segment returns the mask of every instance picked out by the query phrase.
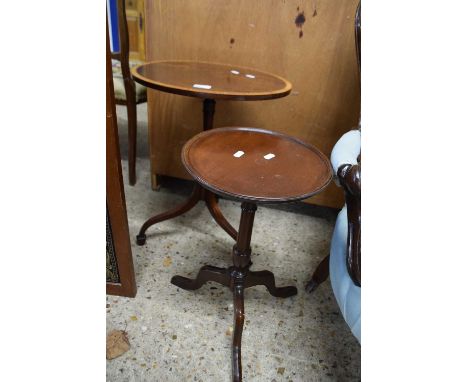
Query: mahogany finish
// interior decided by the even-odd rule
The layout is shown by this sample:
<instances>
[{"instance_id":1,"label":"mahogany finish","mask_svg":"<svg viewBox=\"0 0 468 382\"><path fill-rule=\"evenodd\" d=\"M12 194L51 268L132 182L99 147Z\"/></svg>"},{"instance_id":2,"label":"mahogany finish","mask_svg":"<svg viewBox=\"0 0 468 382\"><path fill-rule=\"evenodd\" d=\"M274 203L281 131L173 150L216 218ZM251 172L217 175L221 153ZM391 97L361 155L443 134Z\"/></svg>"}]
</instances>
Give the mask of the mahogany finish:
<instances>
[{"instance_id":1,"label":"mahogany finish","mask_svg":"<svg viewBox=\"0 0 468 382\"><path fill-rule=\"evenodd\" d=\"M348 223L347 252L347 264L348 272L355 285L361 286L361 165L360 162L356 165L345 164L340 167L337 174L341 185L345 191L345 196L347 209Z\"/></svg>"},{"instance_id":2,"label":"mahogany finish","mask_svg":"<svg viewBox=\"0 0 468 382\"><path fill-rule=\"evenodd\" d=\"M287 80L275 75L248 68L234 67L230 65L189 61L157 61L143 64L132 69L134 79L144 85L157 90L188 96L203 98L203 130L212 130L216 103L215 99L236 100L263 100L283 97L289 94L291 90L291 85ZM146 232L148 228L155 224L178 216L188 211L195 206L200 199L204 200L214 220L236 241L237 232L222 214L215 196L208 190L203 190L198 183L189 199L173 209L150 218L141 227L136 241L138 245L144 245L146 241ZM210 85L211 89L193 88L194 84L201 85ZM235 71L237 74L232 73L231 70Z\"/></svg>"},{"instance_id":3,"label":"mahogany finish","mask_svg":"<svg viewBox=\"0 0 468 382\"><path fill-rule=\"evenodd\" d=\"M172 61L157 61L142 64L132 69L132 74L135 80L148 87L169 93L195 97L214 99L243 100L264 100L284 97L290 93L292 86L290 82L276 75L254 69L225 64L191 61L176 60ZM208 88L196 87L200 85Z\"/></svg>"},{"instance_id":4,"label":"mahogany finish","mask_svg":"<svg viewBox=\"0 0 468 382\"><path fill-rule=\"evenodd\" d=\"M245 200L250 200L259 203L271 202L278 203L305 199L319 192L328 185L332 178L332 168L327 158L318 149L295 138L279 133L255 128L230 127L217 129L199 134L187 142L183 149L182 158L183 163L190 175L206 188L220 195Z\"/></svg>"},{"instance_id":5,"label":"mahogany finish","mask_svg":"<svg viewBox=\"0 0 468 382\"><path fill-rule=\"evenodd\" d=\"M210 280L230 288L233 294L234 310L234 327L232 347L232 381L242 381L241 344L244 319L244 289L263 284L272 296L284 298L296 295L298 290L295 286L277 287L273 273L269 271L250 271L251 261L251 239L257 203L268 202L277 203L304 199L323 190L332 178L331 166L326 157L315 148L289 136L266 130L250 128L233 128L229 127L207 131L192 138L184 147L182 157L184 165L197 182L220 195L226 195L241 200L241 215L236 243L232 250L232 259L233 265L228 268L222 268L206 265L200 269L195 280L176 275L170 282L183 289L190 290L198 289ZM262 156L275 152L275 157L267 160ZM238 157L232 155L241 149L245 154ZM215 194L209 193L212 199Z\"/></svg>"},{"instance_id":6,"label":"mahogany finish","mask_svg":"<svg viewBox=\"0 0 468 382\"><path fill-rule=\"evenodd\" d=\"M170 210L154 216L148 219L141 227L136 239L136 243L141 246L146 243L146 232L148 228L155 224L181 215L193 208L197 204L199 200L204 200L210 213L219 226L225 230L235 241L237 237L237 232L227 220L222 213L219 207L216 197L209 191L202 188L199 184L195 184L195 185L190 198L180 205ZM211 99L204 99L203 104L203 122L204 130L211 130L213 127L213 121L215 109L215 100Z\"/></svg>"}]
</instances>

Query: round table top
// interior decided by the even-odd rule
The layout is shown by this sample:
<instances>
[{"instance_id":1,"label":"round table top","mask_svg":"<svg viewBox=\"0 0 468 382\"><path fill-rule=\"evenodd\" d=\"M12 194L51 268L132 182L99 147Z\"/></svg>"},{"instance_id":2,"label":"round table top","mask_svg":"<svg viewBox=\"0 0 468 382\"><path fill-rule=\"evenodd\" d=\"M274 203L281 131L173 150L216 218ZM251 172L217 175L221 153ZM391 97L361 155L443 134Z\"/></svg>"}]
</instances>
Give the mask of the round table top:
<instances>
[{"instance_id":1,"label":"round table top","mask_svg":"<svg viewBox=\"0 0 468 382\"><path fill-rule=\"evenodd\" d=\"M279 133L261 129L244 127L226 127L211 130L198 134L186 143L182 151L182 162L190 174L204 187L218 194L236 199L261 203L272 203L296 201L307 198L322 191L332 179L332 169L328 158L316 148L293 137Z\"/></svg>"},{"instance_id":2,"label":"round table top","mask_svg":"<svg viewBox=\"0 0 468 382\"><path fill-rule=\"evenodd\" d=\"M134 80L150 88L170 93L188 96L213 99L244 100L264 100L284 97L290 93L292 86L290 82L276 75L253 69L233 65L191 61L177 61L158 61L145 63L131 69Z\"/></svg>"}]
</instances>

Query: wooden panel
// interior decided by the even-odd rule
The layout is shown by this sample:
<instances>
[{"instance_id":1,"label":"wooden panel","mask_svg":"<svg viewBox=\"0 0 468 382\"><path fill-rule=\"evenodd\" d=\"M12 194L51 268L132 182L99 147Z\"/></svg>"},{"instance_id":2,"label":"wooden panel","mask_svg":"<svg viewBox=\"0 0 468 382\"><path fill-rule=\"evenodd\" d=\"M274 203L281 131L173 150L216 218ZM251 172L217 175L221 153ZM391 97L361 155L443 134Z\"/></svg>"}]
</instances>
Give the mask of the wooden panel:
<instances>
[{"instance_id":1,"label":"wooden panel","mask_svg":"<svg viewBox=\"0 0 468 382\"><path fill-rule=\"evenodd\" d=\"M127 23L128 27L129 43L129 47L130 55L138 54L138 18L131 16L129 16L127 11Z\"/></svg>"},{"instance_id":2,"label":"wooden panel","mask_svg":"<svg viewBox=\"0 0 468 382\"><path fill-rule=\"evenodd\" d=\"M167 59L187 59L228 63L272 72L291 80L294 89L288 97L276 100L248 102L238 101L218 101L216 111L214 126L248 126L265 128L291 134L317 146L328 156L333 146L342 134L357 124L360 105L360 95L354 41L354 15L358 0L297 1L275 0L198 0L146 1L146 57L147 61ZM148 115L152 173L189 178L180 161L180 153L184 142L202 129L202 100L149 90ZM309 200L316 204L338 207L343 205L342 191L332 184L326 191Z\"/></svg>"},{"instance_id":3,"label":"wooden panel","mask_svg":"<svg viewBox=\"0 0 468 382\"><path fill-rule=\"evenodd\" d=\"M144 21L144 0L125 0L126 12L128 28L129 42L129 57L132 59L143 61L145 60L145 44Z\"/></svg>"},{"instance_id":4,"label":"wooden panel","mask_svg":"<svg viewBox=\"0 0 468 382\"><path fill-rule=\"evenodd\" d=\"M108 33L106 33L106 198L108 217L107 235L108 235L107 243L110 250L113 259L111 268L114 273L111 278L114 282L106 282L106 293L131 297L136 296L136 286L130 241L122 174L118 136L112 73ZM108 248L106 248L109 257ZM112 243L108 243L110 239ZM115 274L117 270L118 275Z\"/></svg>"}]
</instances>

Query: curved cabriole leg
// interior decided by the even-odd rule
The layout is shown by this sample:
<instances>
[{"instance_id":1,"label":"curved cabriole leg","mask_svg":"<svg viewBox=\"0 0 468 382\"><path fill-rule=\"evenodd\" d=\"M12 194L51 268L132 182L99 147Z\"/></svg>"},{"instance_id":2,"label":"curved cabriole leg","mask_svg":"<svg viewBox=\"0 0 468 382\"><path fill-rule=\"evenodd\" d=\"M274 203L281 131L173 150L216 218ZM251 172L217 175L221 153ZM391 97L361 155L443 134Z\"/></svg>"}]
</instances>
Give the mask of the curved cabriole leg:
<instances>
[{"instance_id":1,"label":"curved cabriole leg","mask_svg":"<svg viewBox=\"0 0 468 382\"><path fill-rule=\"evenodd\" d=\"M218 200L217 202L216 195L212 192L205 189L205 201L210 213L214 219L225 231L227 233L235 240L237 240L237 232L233 226L229 223L222 213L219 207Z\"/></svg>"},{"instance_id":2,"label":"curved cabriole leg","mask_svg":"<svg viewBox=\"0 0 468 382\"><path fill-rule=\"evenodd\" d=\"M201 268L198 273L196 279L192 279L180 276L172 276L171 283L183 289L188 290L194 290L198 289L202 286L209 281L213 281L226 286L230 286L230 275L227 269L206 265Z\"/></svg>"},{"instance_id":3,"label":"curved cabriole leg","mask_svg":"<svg viewBox=\"0 0 468 382\"><path fill-rule=\"evenodd\" d=\"M233 289L234 305L234 330L233 334L232 355L232 364L233 382L241 382L242 380L241 350L242 332L243 332L244 316L244 293L243 295L244 287L242 282L235 284Z\"/></svg>"},{"instance_id":4,"label":"curved cabriole leg","mask_svg":"<svg viewBox=\"0 0 468 382\"><path fill-rule=\"evenodd\" d=\"M274 274L269 271L266 270L262 271L251 271L247 274L246 287L249 287L259 285L264 285L268 290L270 294L274 296L283 298L290 297L297 294L297 288L294 286L276 287Z\"/></svg>"},{"instance_id":5,"label":"curved cabriole leg","mask_svg":"<svg viewBox=\"0 0 468 382\"><path fill-rule=\"evenodd\" d=\"M306 287L306 291L310 293L311 293L318 288L317 287L327 279L329 275L329 255L322 260L315 270L311 279L307 284Z\"/></svg>"},{"instance_id":6,"label":"curved cabriole leg","mask_svg":"<svg viewBox=\"0 0 468 382\"><path fill-rule=\"evenodd\" d=\"M137 244L141 246L145 244L146 240L146 230L153 225L158 223L178 216L190 210L197 204L200 199L203 189L197 184L196 184L189 199L180 205L170 210L152 217L145 222L142 226L137 237Z\"/></svg>"}]
</instances>

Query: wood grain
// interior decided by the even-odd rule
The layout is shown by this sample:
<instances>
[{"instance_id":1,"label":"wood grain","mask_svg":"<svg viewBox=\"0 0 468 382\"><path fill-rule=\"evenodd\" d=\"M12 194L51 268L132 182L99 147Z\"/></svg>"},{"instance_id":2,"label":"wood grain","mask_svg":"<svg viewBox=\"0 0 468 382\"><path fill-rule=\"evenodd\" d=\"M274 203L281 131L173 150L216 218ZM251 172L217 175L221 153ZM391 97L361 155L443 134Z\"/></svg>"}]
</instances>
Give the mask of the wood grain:
<instances>
[{"instance_id":1,"label":"wood grain","mask_svg":"<svg viewBox=\"0 0 468 382\"><path fill-rule=\"evenodd\" d=\"M210 130L197 135L187 142L184 146L182 156L182 161L188 172L205 188L217 194L243 201L247 200L257 203L276 203L298 201L319 193L331 182L333 173L329 160L316 148L287 135L262 129L235 127L229 127Z\"/></svg>"},{"instance_id":2,"label":"wood grain","mask_svg":"<svg viewBox=\"0 0 468 382\"><path fill-rule=\"evenodd\" d=\"M273 0L250 1L246 0L174 0L146 1L146 57L148 61L181 59L225 63L254 68L276 74L289 80L293 87L291 94L283 99L253 102L218 101L214 122L215 126L249 126L273 130L290 134L314 145L328 156L339 137L358 123L360 104L360 92L354 42L354 14L358 0L299 1ZM190 178L183 167L180 158L181 149L185 142L202 129L202 111L201 100L150 90L148 96L148 115L152 179L155 173L186 178ZM332 183L326 191L312 198L312 203L340 208L344 201L341 190Z\"/></svg>"},{"instance_id":3,"label":"wood grain","mask_svg":"<svg viewBox=\"0 0 468 382\"><path fill-rule=\"evenodd\" d=\"M147 87L168 93L214 100L266 100L280 98L287 96L291 90L290 82L274 74L259 71L255 69L210 62L179 60L171 60L169 61L155 61L142 64L132 68L132 75L134 80Z\"/></svg>"},{"instance_id":4,"label":"wood grain","mask_svg":"<svg viewBox=\"0 0 468 382\"><path fill-rule=\"evenodd\" d=\"M137 291L134 270L130 241L124 189L123 184L116 114L113 84L109 40L108 27L106 22L106 201L108 209L110 223L112 227L112 235L116 258L120 282L118 283L106 283L106 294L134 297Z\"/></svg>"},{"instance_id":5,"label":"wood grain","mask_svg":"<svg viewBox=\"0 0 468 382\"><path fill-rule=\"evenodd\" d=\"M130 55L130 59L144 61L145 59L145 45L144 22L144 0L125 0L126 15L127 19L129 40Z\"/></svg>"}]
</instances>

